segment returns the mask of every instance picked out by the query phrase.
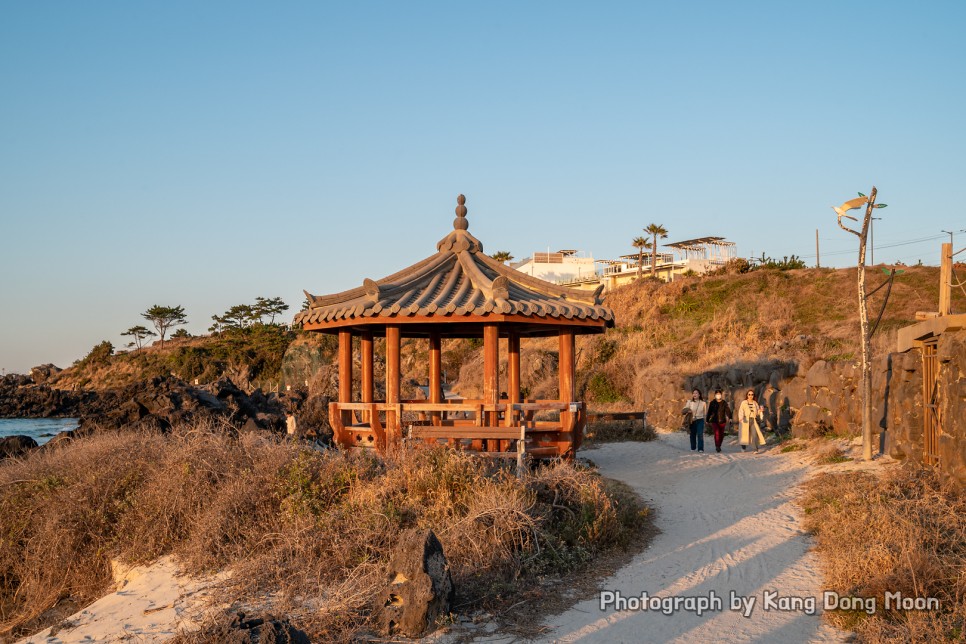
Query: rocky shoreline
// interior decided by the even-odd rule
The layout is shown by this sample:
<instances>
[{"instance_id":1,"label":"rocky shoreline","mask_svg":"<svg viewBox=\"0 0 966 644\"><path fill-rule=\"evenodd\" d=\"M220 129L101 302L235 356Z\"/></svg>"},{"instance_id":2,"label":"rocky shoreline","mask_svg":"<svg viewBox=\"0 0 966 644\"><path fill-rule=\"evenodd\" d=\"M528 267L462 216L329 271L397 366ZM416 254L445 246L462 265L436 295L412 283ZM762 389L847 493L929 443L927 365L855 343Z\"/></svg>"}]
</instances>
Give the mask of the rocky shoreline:
<instances>
[{"instance_id":1,"label":"rocky shoreline","mask_svg":"<svg viewBox=\"0 0 966 644\"><path fill-rule=\"evenodd\" d=\"M310 396L304 391L265 394L257 389L248 394L227 378L203 386L193 386L173 376L157 377L117 389L103 390L67 390L36 382L29 376L11 374L0 378L0 417L17 418L79 417L78 429L58 435L50 444L102 431L121 430L144 430L166 432L176 425L208 421L229 431L262 431L277 434L286 434L288 416L294 416L299 435L326 441L331 435L327 414L328 400Z\"/></svg>"}]
</instances>

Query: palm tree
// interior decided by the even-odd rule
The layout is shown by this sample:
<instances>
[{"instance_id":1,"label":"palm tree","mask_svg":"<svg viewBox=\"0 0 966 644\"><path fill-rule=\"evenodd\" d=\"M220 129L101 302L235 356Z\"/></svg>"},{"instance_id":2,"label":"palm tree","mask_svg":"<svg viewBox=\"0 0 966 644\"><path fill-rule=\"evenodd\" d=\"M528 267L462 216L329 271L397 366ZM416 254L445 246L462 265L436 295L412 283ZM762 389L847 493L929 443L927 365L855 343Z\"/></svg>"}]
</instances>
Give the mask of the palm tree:
<instances>
[{"instance_id":1,"label":"palm tree","mask_svg":"<svg viewBox=\"0 0 966 644\"><path fill-rule=\"evenodd\" d=\"M498 251L492 255L491 258L502 263L505 263L514 259L511 253L507 251Z\"/></svg>"},{"instance_id":2,"label":"palm tree","mask_svg":"<svg viewBox=\"0 0 966 644\"><path fill-rule=\"evenodd\" d=\"M643 237L637 237L632 240L632 245L639 250L638 269L638 278L642 277L642 270L643 250L648 244L647 238Z\"/></svg>"},{"instance_id":3,"label":"palm tree","mask_svg":"<svg viewBox=\"0 0 966 644\"><path fill-rule=\"evenodd\" d=\"M652 250L651 273L652 277L656 276L657 243L658 237L663 238L667 238L668 231L662 225L653 223L643 230L652 236Z\"/></svg>"}]
</instances>

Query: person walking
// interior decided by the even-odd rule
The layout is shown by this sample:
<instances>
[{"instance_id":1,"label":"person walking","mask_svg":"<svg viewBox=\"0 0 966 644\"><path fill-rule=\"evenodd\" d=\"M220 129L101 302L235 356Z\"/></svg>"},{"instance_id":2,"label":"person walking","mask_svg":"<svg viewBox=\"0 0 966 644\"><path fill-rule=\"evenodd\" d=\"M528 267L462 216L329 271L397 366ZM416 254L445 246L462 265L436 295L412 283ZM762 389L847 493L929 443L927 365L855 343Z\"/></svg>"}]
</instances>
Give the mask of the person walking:
<instances>
[{"instance_id":1,"label":"person walking","mask_svg":"<svg viewBox=\"0 0 966 644\"><path fill-rule=\"evenodd\" d=\"M726 424L732 419L732 411L726 400L724 400L722 389L716 389L714 398L708 405L707 419L713 431L716 453L721 451Z\"/></svg>"},{"instance_id":2,"label":"person walking","mask_svg":"<svg viewBox=\"0 0 966 644\"><path fill-rule=\"evenodd\" d=\"M739 440L744 451L750 445L754 447L754 452L759 454L759 447L765 443L765 439L760 429L760 424L763 420L764 414L763 409L756 399L754 390L749 389L746 394L746 398L741 404L738 411L739 431Z\"/></svg>"},{"instance_id":3,"label":"person walking","mask_svg":"<svg viewBox=\"0 0 966 644\"><path fill-rule=\"evenodd\" d=\"M691 451L704 452L704 426L707 413L707 405L698 389L692 390L692 398L686 403L683 413L691 412L691 421L689 425L689 430Z\"/></svg>"}]
</instances>

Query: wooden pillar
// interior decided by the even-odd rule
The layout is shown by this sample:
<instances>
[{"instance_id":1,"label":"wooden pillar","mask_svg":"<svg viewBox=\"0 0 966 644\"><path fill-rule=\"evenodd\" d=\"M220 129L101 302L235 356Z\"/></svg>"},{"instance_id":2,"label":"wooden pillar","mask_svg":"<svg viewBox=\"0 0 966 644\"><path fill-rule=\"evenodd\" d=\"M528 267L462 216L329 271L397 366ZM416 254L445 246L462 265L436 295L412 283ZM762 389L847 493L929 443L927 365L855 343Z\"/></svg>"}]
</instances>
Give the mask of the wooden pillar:
<instances>
[{"instance_id":1,"label":"wooden pillar","mask_svg":"<svg viewBox=\"0 0 966 644\"><path fill-rule=\"evenodd\" d=\"M339 402L347 403L352 402L351 398L352 392L352 335L350 330L340 330L338 334L339 342L339 353L338 357L339 367Z\"/></svg>"},{"instance_id":2,"label":"wooden pillar","mask_svg":"<svg viewBox=\"0 0 966 644\"><path fill-rule=\"evenodd\" d=\"M521 402L520 367L520 335L514 331L510 331L508 337L508 402L512 404ZM508 426L517 426L515 413L507 413L506 417Z\"/></svg>"},{"instance_id":3,"label":"wooden pillar","mask_svg":"<svg viewBox=\"0 0 966 644\"><path fill-rule=\"evenodd\" d=\"M483 385L483 405L493 405L499 403L499 326L493 323L484 325L484 362ZM497 412L486 412L484 415L483 424L492 427L498 425Z\"/></svg>"},{"instance_id":4,"label":"wooden pillar","mask_svg":"<svg viewBox=\"0 0 966 644\"><path fill-rule=\"evenodd\" d=\"M361 402L374 403L374 350L373 337L371 331L361 333L360 340L361 376ZM363 422L367 422L371 424L371 416L369 412L363 412Z\"/></svg>"},{"instance_id":5,"label":"wooden pillar","mask_svg":"<svg viewBox=\"0 0 966 644\"><path fill-rule=\"evenodd\" d=\"M339 371L339 381L338 398L340 403L352 403L352 334L350 330L340 330L338 334L339 342L339 351L338 355ZM341 422L345 425L349 425L353 423L353 415L351 411L340 411L340 416Z\"/></svg>"},{"instance_id":6,"label":"wooden pillar","mask_svg":"<svg viewBox=\"0 0 966 644\"><path fill-rule=\"evenodd\" d=\"M575 337L573 331L568 328L561 327L559 333L559 394L561 402L573 402L575 398Z\"/></svg>"},{"instance_id":7,"label":"wooden pillar","mask_svg":"<svg viewBox=\"0 0 966 644\"><path fill-rule=\"evenodd\" d=\"M386 330L386 403L398 405L400 401L401 372L400 367L400 327L396 325L387 325ZM390 448L397 446L401 439L401 417L395 410L391 410L386 413L387 427L387 438Z\"/></svg>"},{"instance_id":8,"label":"wooden pillar","mask_svg":"<svg viewBox=\"0 0 966 644\"><path fill-rule=\"evenodd\" d=\"M951 314L951 301L952 263L952 254L953 252L952 243L943 243L941 253L940 290L939 295L940 299L939 304L939 316L946 316Z\"/></svg>"},{"instance_id":9,"label":"wooden pillar","mask_svg":"<svg viewBox=\"0 0 966 644\"><path fill-rule=\"evenodd\" d=\"M561 403L575 402L575 336L573 330L562 326L559 331L559 395ZM562 432L558 437L558 454L562 456L568 453L572 454L571 448L578 442L573 433ZM560 413L561 423L565 430L576 425L575 420L575 413L567 409Z\"/></svg>"},{"instance_id":10,"label":"wooden pillar","mask_svg":"<svg viewBox=\"0 0 966 644\"><path fill-rule=\"evenodd\" d=\"M439 404L443 402L442 383L441 350L441 335L437 332L432 332L429 336L429 359L428 398L430 403ZM431 412L432 425L440 425L441 413L437 412Z\"/></svg>"}]
</instances>

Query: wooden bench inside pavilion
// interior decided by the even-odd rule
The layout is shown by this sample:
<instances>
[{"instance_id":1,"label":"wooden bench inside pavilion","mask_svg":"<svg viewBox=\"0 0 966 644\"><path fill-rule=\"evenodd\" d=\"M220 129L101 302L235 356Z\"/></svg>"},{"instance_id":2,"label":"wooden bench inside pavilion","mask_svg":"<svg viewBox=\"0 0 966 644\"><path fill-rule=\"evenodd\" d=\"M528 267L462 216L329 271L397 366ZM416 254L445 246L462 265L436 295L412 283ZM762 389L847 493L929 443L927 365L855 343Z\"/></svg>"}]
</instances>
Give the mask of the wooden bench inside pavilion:
<instances>
[{"instance_id":1,"label":"wooden bench inside pavilion","mask_svg":"<svg viewBox=\"0 0 966 644\"><path fill-rule=\"evenodd\" d=\"M458 196L453 230L437 244L437 253L378 282L366 278L361 286L337 294L317 296L306 293L310 307L296 315L294 323L306 330L339 335L339 399L329 405L335 443L341 447L385 450L410 437L420 443L442 443L492 456L510 456L523 451L532 458L573 457L581 442L587 419L586 406L575 397L575 335L601 333L615 324L612 310L601 305L601 288L593 292L561 287L516 271L484 254L481 242L469 233L464 196ZM482 338L484 355L482 399L448 401L443 398L441 360L443 338ZM520 353L522 339L556 336L559 344L559 400L521 400ZM401 400L400 339L419 338L428 341L428 400ZM374 400L374 341L378 337L386 338L385 400ZM359 337L361 391L353 392L353 337ZM507 339L507 383L500 384L500 338Z\"/></svg>"}]
</instances>

